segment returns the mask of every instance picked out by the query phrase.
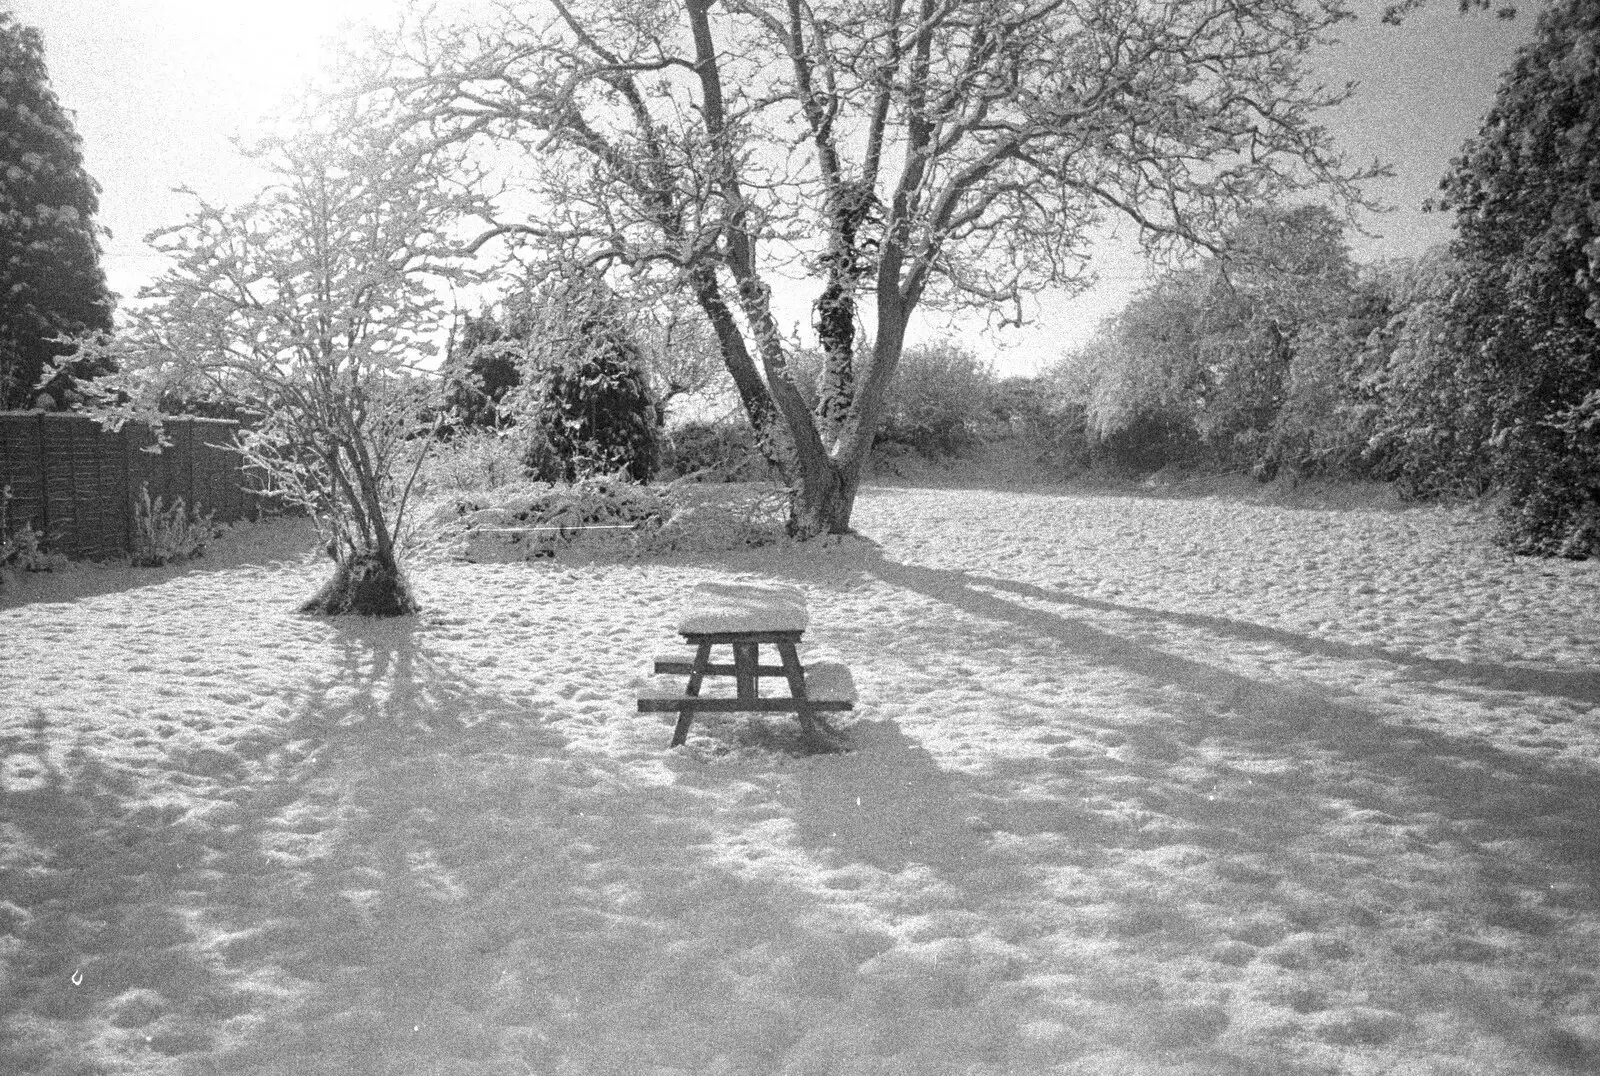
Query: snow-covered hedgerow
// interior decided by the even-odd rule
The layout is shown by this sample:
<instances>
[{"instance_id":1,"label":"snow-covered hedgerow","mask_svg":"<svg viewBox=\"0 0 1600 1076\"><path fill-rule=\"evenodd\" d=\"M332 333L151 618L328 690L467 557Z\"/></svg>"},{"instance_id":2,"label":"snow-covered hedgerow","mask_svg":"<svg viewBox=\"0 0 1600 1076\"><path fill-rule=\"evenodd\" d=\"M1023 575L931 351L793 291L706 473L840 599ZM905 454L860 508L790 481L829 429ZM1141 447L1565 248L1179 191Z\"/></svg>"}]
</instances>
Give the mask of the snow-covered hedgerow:
<instances>
[{"instance_id":1,"label":"snow-covered hedgerow","mask_svg":"<svg viewBox=\"0 0 1600 1076\"><path fill-rule=\"evenodd\" d=\"M527 483L453 496L436 505L430 515L431 535L457 557L471 561L500 561L552 556L558 549L577 548L584 552L643 553L736 549L764 545L784 539L789 491L766 483L703 484L685 481L663 486L641 485L603 476L567 484Z\"/></svg>"}]
</instances>

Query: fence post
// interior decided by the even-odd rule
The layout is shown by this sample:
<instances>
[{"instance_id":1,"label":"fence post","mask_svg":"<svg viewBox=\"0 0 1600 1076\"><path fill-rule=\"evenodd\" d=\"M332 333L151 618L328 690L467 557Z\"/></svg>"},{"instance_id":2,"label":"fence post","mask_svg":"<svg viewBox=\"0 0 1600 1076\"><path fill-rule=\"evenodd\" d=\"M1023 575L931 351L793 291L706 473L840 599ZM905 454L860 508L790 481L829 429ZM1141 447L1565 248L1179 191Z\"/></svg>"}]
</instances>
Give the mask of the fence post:
<instances>
[{"instance_id":1,"label":"fence post","mask_svg":"<svg viewBox=\"0 0 1600 1076\"><path fill-rule=\"evenodd\" d=\"M37 531L44 536L45 543L49 543L50 527L50 514L49 509L50 493L45 428L45 412L41 410L37 417L39 451L38 455L41 521Z\"/></svg>"},{"instance_id":2,"label":"fence post","mask_svg":"<svg viewBox=\"0 0 1600 1076\"><path fill-rule=\"evenodd\" d=\"M131 455L133 449L130 433L132 420L123 422L119 430L124 479L124 495L122 507L122 515L124 527L124 548L130 553L134 552L136 494L134 488L133 462Z\"/></svg>"},{"instance_id":3,"label":"fence post","mask_svg":"<svg viewBox=\"0 0 1600 1076\"><path fill-rule=\"evenodd\" d=\"M65 432L67 471L67 485L69 501L71 506L73 534L69 543L74 553L79 553L84 545L83 518L78 505L79 485L77 459L78 439L76 435L76 423L69 418L65 420L63 427Z\"/></svg>"},{"instance_id":4,"label":"fence post","mask_svg":"<svg viewBox=\"0 0 1600 1076\"><path fill-rule=\"evenodd\" d=\"M187 479L188 491L187 506L192 511L196 503L195 477L196 467L195 427L197 423L192 418L185 421L186 431L187 457Z\"/></svg>"}]
</instances>

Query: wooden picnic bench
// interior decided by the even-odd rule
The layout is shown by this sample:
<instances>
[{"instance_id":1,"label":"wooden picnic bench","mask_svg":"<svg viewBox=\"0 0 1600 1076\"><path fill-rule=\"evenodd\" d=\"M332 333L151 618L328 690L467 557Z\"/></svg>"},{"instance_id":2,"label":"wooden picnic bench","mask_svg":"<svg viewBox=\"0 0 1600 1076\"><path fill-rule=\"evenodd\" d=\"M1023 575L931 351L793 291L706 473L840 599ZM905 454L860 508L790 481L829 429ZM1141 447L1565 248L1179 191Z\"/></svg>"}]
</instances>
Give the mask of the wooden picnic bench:
<instances>
[{"instance_id":1,"label":"wooden picnic bench","mask_svg":"<svg viewBox=\"0 0 1600 1076\"><path fill-rule=\"evenodd\" d=\"M638 694L638 712L676 712L678 716L670 746L684 744L695 714L705 712L792 712L797 715L808 743L817 749L838 750L841 746L819 714L854 709L855 691L849 668L840 662L815 662L809 667L802 666L797 650L809 620L804 593L797 588L780 584L732 582L701 584L693 589L675 629L694 650L692 659L676 653L657 656L654 663L655 678ZM702 686L711 677L733 677L734 696L701 695ZM788 688L788 696L761 695L760 679L781 679ZM777 651L778 664L762 664L760 650L764 644ZM732 661L712 662L713 647L730 647Z\"/></svg>"}]
</instances>

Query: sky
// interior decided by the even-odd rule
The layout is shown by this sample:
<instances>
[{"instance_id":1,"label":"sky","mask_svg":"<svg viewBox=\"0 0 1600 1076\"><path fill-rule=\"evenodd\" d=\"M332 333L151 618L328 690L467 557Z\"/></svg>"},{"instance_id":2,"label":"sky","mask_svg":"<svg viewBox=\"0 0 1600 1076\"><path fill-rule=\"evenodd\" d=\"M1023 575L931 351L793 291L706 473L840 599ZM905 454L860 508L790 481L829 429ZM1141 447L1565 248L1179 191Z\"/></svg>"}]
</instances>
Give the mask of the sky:
<instances>
[{"instance_id":1,"label":"sky","mask_svg":"<svg viewBox=\"0 0 1600 1076\"><path fill-rule=\"evenodd\" d=\"M23 22L42 30L52 85L65 106L74 111L88 170L102 186L100 220L113 234L105 245L105 265L113 291L130 298L166 264L142 242L147 232L180 222L189 203L173 189L188 185L213 200L242 200L260 181L235 152L230 139L271 114L319 67L325 42L366 20L388 25L405 6L405 0L278 0L263 4L218 3L213 0L0 0ZM1435 0L1399 28L1379 24L1380 0L1355 0L1359 18L1341 30L1342 42L1323 56L1319 68L1330 85L1358 81L1357 97L1328 117L1328 126L1353 161L1384 160L1394 166L1395 178L1373 183L1368 190L1395 210L1362 222L1374 235L1355 239L1358 260L1412 255L1449 238L1450 217L1419 211L1492 102L1497 79L1534 26L1532 10L1508 24L1483 14L1461 17L1453 0ZM992 354L1001 373L1030 373L1088 337L1098 323L1125 303L1147 272L1126 228L1096 246L1094 266L1101 282L1086 295L1042 295L1035 323L1023 329L987 337L955 325L967 340ZM930 313L919 326L924 334L944 333L948 324ZM441 14L476 0L439 0Z\"/></svg>"}]
</instances>

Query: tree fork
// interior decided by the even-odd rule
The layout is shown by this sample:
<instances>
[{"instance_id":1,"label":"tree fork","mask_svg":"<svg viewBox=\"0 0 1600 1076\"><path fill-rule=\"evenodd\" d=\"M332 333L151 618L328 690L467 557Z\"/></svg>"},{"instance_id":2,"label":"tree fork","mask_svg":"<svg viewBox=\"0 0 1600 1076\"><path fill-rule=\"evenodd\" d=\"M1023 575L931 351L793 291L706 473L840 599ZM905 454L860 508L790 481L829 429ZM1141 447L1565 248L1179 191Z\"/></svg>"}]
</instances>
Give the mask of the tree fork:
<instances>
[{"instance_id":1,"label":"tree fork","mask_svg":"<svg viewBox=\"0 0 1600 1076\"><path fill-rule=\"evenodd\" d=\"M809 538L827 534L852 533L849 523L855 498L859 488L861 464L859 459L840 462L825 456L809 463L801 462L802 475L794 496L788 528L791 537Z\"/></svg>"},{"instance_id":2,"label":"tree fork","mask_svg":"<svg viewBox=\"0 0 1600 1076\"><path fill-rule=\"evenodd\" d=\"M762 452L771 464L787 474L791 467L791 461L775 434L779 421L777 409L758 373L741 331L718 286L713 265L700 261L689 270L688 277L697 303L711 324L725 365L733 379L742 404Z\"/></svg>"}]
</instances>

